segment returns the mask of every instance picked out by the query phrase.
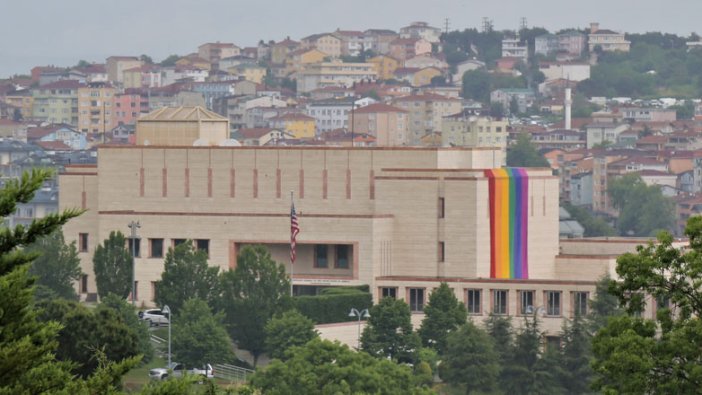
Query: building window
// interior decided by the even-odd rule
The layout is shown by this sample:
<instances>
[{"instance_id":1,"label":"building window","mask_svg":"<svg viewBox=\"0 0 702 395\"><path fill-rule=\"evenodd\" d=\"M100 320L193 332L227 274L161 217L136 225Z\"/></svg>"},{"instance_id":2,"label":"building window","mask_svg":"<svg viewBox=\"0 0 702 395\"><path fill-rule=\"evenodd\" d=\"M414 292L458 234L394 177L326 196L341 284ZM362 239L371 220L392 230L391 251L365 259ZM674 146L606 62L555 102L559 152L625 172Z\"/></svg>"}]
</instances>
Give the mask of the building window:
<instances>
[{"instance_id":1,"label":"building window","mask_svg":"<svg viewBox=\"0 0 702 395\"><path fill-rule=\"evenodd\" d=\"M210 240L208 239L198 239L195 241L196 245L196 249L199 251L204 251L207 257L209 258L209 244Z\"/></svg>"},{"instance_id":2,"label":"building window","mask_svg":"<svg viewBox=\"0 0 702 395\"><path fill-rule=\"evenodd\" d=\"M397 295L397 288L395 287L381 287L380 289L381 299L386 297L390 297L391 298L396 299Z\"/></svg>"},{"instance_id":3,"label":"building window","mask_svg":"<svg viewBox=\"0 0 702 395\"><path fill-rule=\"evenodd\" d=\"M534 308L534 301L535 291L519 291L520 297L520 307L519 314L526 315L524 314L529 314L529 310Z\"/></svg>"},{"instance_id":4,"label":"building window","mask_svg":"<svg viewBox=\"0 0 702 395\"><path fill-rule=\"evenodd\" d=\"M473 314L477 315L482 313L481 306L481 290L475 289L467 290L467 311L469 314Z\"/></svg>"},{"instance_id":5,"label":"building window","mask_svg":"<svg viewBox=\"0 0 702 395\"><path fill-rule=\"evenodd\" d=\"M546 316L561 316L561 291L546 291Z\"/></svg>"},{"instance_id":6,"label":"building window","mask_svg":"<svg viewBox=\"0 0 702 395\"><path fill-rule=\"evenodd\" d=\"M87 294L88 292L88 275L86 274L82 274L80 280L80 287L79 292L82 294Z\"/></svg>"},{"instance_id":7,"label":"building window","mask_svg":"<svg viewBox=\"0 0 702 395\"><path fill-rule=\"evenodd\" d=\"M578 316L585 317L588 313L588 292L573 292L573 310L574 316Z\"/></svg>"},{"instance_id":8,"label":"building window","mask_svg":"<svg viewBox=\"0 0 702 395\"><path fill-rule=\"evenodd\" d=\"M438 242L438 262L444 262L445 258L445 244L442 240L441 242Z\"/></svg>"},{"instance_id":9,"label":"building window","mask_svg":"<svg viewBox=\"0 0 702 395\"><path fill-rule=\"evenodd\" d=\"M173 246L174 248L186 242L186 239L174 239L172 240Z\"/></svg>"},{"instance_id":10,"label":"building window","mask_svg":"<svg viewBox=\"0 0 702 395\"><path fill-rule=\"evenodd\" d=\"M445 214L445 199L442 197L440 197L438 201L438 218L444 218Z\"/></svg>"},{"instance_id":11,"label":"building window","mask_svg":"<svg viewBox=\"0 0 702 395\"><path fill-rule=\"evenodd\" d=\"M79 233L79 252L88 252L88 233Z\"/></svg>"},{"instance_id":12,"label":"building window","mask_svg":"<svg viewBox=\"0 0 702 395\"><path fill-rule=\"evenodd\" d=\"M508 314L507 305L508 307L508 290L493 290L493 307L492 312L496 315L504 315Z\"/></svg>"},{"instance_id":13,"label":"building window","mask_svg":"<svg viewBox=\"0 0 702 395\"><path fill-rule=\"evenodd\" d=\"M136 257L140 257L140 243L141 239L137 238L133 239L130 237L131 238L127 238L127 242L130 255Z\"/></svg>"},{"instance_id":14,"label":"building window","mask_svg":"<svg viewBox=\"0 0 702 395\"><path fill-rule=\"evenodd\" d=\"M156 300L157 296L157 290L158 282L156 281L151 281L151 300L154 301Z\"/></svg>"},{"instance_id":15,"label":"building window","mask_svg":"<svg viewBox=\"0 0 702 395\"><path fill-rule=\"evenodd\" d=\"M328 245L315 245L315 251L314 268L328 268Z\"/></svg>"},{"instance_id":16,"label":"building window","mask_svg":"<svg viewBox=\"0 0 702 395\"><path fill-rule=\"evenodd\" d=\"M335 268L344 269L349 269L349 245L336 245L336 253Z\"/></svg>"},{"instance_id":17,"label":"building window","mask_svg":"<svg viewBox=\"0 0 702 395\"><path fill-rule=\"evenodd\" d=\"M410 308L412 312L419 312L423 311L424 301L424 294L425 288L409 288L408 292L409 294Z\"/></svg>"},{"instance_id":18,"label":"building window","mask_svg":"<svg viewBox=\"0 0 702 395\"><path fill-rule=\"evenodd\" d=\"M150 249L150 258L162 258L163 256L164 239L159 238L157 239L149 239Z\"/></svg>"}]
</instances>

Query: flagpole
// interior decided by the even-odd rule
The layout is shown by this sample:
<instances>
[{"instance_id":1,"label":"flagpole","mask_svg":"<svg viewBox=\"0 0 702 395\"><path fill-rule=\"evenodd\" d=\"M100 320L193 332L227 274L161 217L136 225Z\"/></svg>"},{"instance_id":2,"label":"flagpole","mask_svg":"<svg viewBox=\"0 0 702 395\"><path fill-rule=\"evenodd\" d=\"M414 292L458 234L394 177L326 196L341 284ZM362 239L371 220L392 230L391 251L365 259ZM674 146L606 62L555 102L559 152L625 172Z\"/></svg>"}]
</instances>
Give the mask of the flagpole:
<instances>
[{"instance_id":1,"label":"flagpole","mask_svg":"<svg viewBox=\"0 0 702 395\"><path fill-rule=\"evenodd\" d=\"M290 293L291 299L293 296L293 272L294 264L292 254L290 256ZM293 193L292 189L290 192L291 200L291 207L295 206L294 205ZM292 210L291 212L291 223L292 221ZM292 249L292 244L291 247Z\"/></svg>"}]
</instances>

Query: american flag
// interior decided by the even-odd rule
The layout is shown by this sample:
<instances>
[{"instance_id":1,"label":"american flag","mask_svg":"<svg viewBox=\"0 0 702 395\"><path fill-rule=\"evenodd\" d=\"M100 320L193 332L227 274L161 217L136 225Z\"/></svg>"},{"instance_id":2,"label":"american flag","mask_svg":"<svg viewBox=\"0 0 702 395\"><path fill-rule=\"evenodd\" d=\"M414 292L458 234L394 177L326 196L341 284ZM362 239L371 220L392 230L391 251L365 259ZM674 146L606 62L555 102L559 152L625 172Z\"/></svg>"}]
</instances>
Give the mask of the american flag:
<instances>
[{"instance_id":1,"label":"american flag","mask_svg":"<svg viewBox=\"0 0 702 395\"><path fill-rule=\"evenodd\" d=\"M291 233L290 248L291 246L290 255L291 263L294 263L296 258L296 238L300 230L300 229L294 203L291 203Z\"/></svg>"}]
</instances>

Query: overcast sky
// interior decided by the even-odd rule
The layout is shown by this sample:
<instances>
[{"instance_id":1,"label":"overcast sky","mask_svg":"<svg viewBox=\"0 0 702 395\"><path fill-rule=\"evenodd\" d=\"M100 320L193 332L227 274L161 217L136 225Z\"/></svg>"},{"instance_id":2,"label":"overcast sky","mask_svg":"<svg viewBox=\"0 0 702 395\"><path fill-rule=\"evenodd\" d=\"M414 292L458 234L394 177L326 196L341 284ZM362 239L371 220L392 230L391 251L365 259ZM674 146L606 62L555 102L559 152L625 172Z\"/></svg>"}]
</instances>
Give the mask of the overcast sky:
<instances>
[{"instance_id":1,"label":"overcast sky","mask_svg":"<svg viewBox=\"0 0 702 395\"><path fill-rule=\"evenodd\" d=\"M412 21L422 20L443 29L445 17L450 19L450 30L480 26L482 17L491 17L497 30L518 28L520 18L525 16L529 27L541 26L553 31L569 27L584 27L597 20L602 28L630 32L663 31L687 36L691 32L701 33L699 19L702 9L702 0L581 0L397 0L61 0L0 0L0 77L27 72L35 65L73 65L80 59L102 63L109 55L133 55L148 54L158 61L173 53L181 55L197 51L198 44L211 41L232 42L240 46L254 46L260 39L277 41L287 36L296 39L314 33L343 29L387 28L396 30Z\"/></svg>"}]
</instances>

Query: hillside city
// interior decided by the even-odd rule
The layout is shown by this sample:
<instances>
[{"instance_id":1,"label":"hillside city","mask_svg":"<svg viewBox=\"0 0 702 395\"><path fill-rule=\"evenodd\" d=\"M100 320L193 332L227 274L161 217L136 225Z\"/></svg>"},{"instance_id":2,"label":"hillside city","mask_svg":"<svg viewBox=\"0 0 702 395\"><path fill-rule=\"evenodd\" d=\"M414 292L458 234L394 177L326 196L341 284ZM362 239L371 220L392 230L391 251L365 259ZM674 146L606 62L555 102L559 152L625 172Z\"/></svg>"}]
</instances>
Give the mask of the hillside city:
<instances>
[{"instance_id":1,"label":"hillside city","mask_svg":"<svg viewBox=\"0 0 702 395\"><path fill-rule=\"evenodd\" d=\"M283 36L247 48L226 37L159 60L147 54L114 54L98 62L76 59L74 65L36 65L24 74L0 77L0 206L5 217L0 270L0 313L0 326L0 393L287 394L371 393L406 394L486 394L695 393L702 383L699 260L702 243L702 37L661 32L631 33L597 23L555 31L529 26L525 17L515 30L496 30L491 19L483 18L481 26L455 30L418 21L398 29L332 30L303 37Z\"/></svg>"}]
</instances>

